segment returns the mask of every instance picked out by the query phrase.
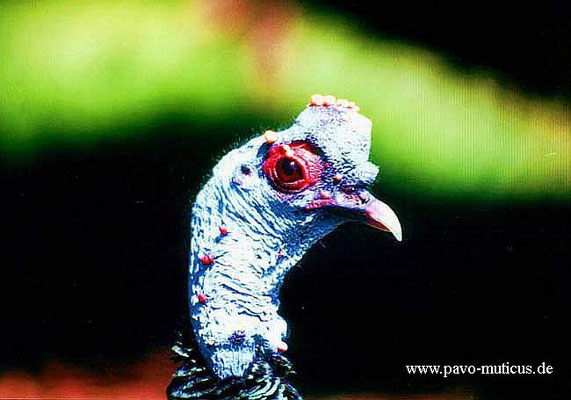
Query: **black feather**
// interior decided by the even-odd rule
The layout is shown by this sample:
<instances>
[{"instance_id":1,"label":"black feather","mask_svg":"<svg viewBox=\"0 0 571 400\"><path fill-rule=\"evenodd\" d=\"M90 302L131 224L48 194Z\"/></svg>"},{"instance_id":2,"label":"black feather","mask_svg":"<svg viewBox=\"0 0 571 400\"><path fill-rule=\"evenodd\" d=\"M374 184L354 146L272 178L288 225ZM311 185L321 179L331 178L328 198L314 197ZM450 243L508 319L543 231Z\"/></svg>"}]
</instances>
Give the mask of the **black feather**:
<instances>
[{"instance_id":1,"label":"black feather","mask_svg":"<svg viewBox=\"0 0 571 400\"><path fill-rule=\"evenodd\" d=\"M172 400L193 399L216 400L246 399L251 400L301 400L302 398L293 386L286 379L294 373L291 363L282 355L270 350L267 344L260 340L255 358L243 378L230 378L222 380L216 377L206 366L205 362L193 343L184 343L183 335L180 336L173 348L173 361L180 363L167 390L167 399ZM193 338L186 342L194 342Z\"/></svg>"}]
</instances>

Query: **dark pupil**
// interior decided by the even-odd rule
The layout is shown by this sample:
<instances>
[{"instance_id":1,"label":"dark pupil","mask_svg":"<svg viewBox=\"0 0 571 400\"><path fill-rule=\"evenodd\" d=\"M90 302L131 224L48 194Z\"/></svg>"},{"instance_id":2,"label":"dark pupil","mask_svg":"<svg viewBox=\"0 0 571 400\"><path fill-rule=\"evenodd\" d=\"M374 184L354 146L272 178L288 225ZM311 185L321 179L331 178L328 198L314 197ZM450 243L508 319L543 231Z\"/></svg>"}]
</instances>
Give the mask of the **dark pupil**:
<instances>
[{"instance_id":1,"label":"dark pupil","mask_svg":"<svg viewBox=\"0 0 571 400\"><path fill-rule=\"evenodd\" d=\"M285 174L289 176L294 174L298 172L300 172L299 168L295 162L294 161L290 161L284 160L285 161L282 161L283 165L282 167Z\"/></svg>"},{"instance_id":2,"label":"dark pupil","mask_svg":"<svg viewBox=\"0 0 571 400\"><path fill-rule=\"evenodd\" d=\"M302 172L300 167L297 162L290 159L282 159L278 165L278 169L282 178L287 181L291 182L302 178Z\"/></svg>"}]
</instances>

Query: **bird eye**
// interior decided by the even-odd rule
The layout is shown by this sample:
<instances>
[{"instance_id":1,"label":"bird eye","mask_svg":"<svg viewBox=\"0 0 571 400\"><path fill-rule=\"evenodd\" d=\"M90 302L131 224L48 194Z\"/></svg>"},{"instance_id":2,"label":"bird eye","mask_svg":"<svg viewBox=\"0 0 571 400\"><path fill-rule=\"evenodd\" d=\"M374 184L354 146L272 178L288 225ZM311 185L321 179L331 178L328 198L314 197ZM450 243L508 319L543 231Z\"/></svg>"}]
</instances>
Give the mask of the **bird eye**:
<instances>
[{"instance_id":1,"label":"bird eye","mask_svg":"<svg viewBox=\"0 0 571 400\"><path fill-rule=\"evenodd\" d=\"M300 180L304 179L302 167L298 162L292 159L286 158L282 158L277 164L276 168L277 176L282 182L291 183Z\"/></svg>"},{"instance_id":2,"label":"bird eye","mask_svg":"<svg viewBox=\"0 0 571 400\"><path fill-rule=\"evenodd\" d=\"M273 184L275 188L281 191L293 193L302 191L314 183L320 178L322 170L322 163L320 157L306 144L301 142L288 145L278 145L271 147L263 166L263 170Z\"/></svg>"}]
</instances>

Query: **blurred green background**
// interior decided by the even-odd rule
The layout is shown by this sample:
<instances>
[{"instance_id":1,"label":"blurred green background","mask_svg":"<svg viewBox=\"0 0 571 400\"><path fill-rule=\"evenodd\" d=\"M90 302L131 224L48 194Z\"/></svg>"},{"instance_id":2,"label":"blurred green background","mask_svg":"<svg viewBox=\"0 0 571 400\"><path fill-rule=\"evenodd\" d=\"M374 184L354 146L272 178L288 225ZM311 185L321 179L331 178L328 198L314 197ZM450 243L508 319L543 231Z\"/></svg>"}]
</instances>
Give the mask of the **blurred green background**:
<instances>
[{"instance_id":1,"label":"blurred green background","mask_svg":"<svg viewBox=\"0 0 571 400\"><path fill-rule=\"evenodd\" d=\"M571 159L571 115L568 103L552 96L547 98L521 93L515 85L502 84L491 71L482 68L460 71L439 54L393 39L389 40L370 33L341 14L284 2L258 3L250 1L172 2L128 1L56 2L4 2L0 7L1 100L0 117L0 142L2 159L10 166L32 163L35 157L64 149L95 148L113 140L139 141L147 135L156 135L173 120L188 128L184 134L199 145L206 131L220 141L231 142L266 129L286 128L314 93L331 94L356 101L374 124L373 160L382 166L380 178L386 190L411 195L451 199L468 197L478 201L525 202L547 198L568 201L571 193L569 166ZM202 127L221 127L216 132Z\"/></svg>"},{"instance_id":2,"label":"blurred green background","mask_svg":"<svg viewBox=\"0 0 571 400\"><path fill-rule=\"evenodd\" d=\"M288 355L298 372L294 383L303 393L317 397L356 392L408 394L413 398L428 398L423 393L459 393L456 398L506 399L510 398L561 399L570 387L563 372L535 379L517 376L410 377L404 364L551 364L560 372L568 362L563 355L568 343L571 196L571 53L569 49L571 6L558 0L527 4L483 0L475 2L348 2L340 0L270 1L241 0L165 1L12 1L0 1L0 218L6 233L1 256L0 397L117 398L161 398L175 366L167 359L177 331L187 324L186 290L190 203L218 158L244 140L265 130L287 128L316 92L354 100L373 122L373 161L382 167L374 192L397 212L405 230L403 244L365 227L347 224L319 243L289 275L282 292L282 314L291 326ZM53 367L58 360L70 367Z\"/></svg>"}]
</instances>

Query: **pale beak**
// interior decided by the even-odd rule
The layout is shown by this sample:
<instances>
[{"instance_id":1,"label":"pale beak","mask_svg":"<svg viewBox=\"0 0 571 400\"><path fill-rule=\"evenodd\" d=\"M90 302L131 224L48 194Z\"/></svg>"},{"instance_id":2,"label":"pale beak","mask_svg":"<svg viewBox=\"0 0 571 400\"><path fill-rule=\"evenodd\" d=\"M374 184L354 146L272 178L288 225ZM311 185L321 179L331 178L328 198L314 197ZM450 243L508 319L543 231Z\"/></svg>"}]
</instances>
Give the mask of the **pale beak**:
<instances>
[{"instance_id":1,"label":"pale beak","mask_svg":"<svg viewBox=\"0 0 571 400\"><path fill-rule=\"evenodd\" d=\"M376 228L392 233L397 240L398 241L402 241L402 228L399 219L395 213L388 205L377 199L372 196L370 200L364 207L365 223Z\"/></svg>"}]
</instances>

